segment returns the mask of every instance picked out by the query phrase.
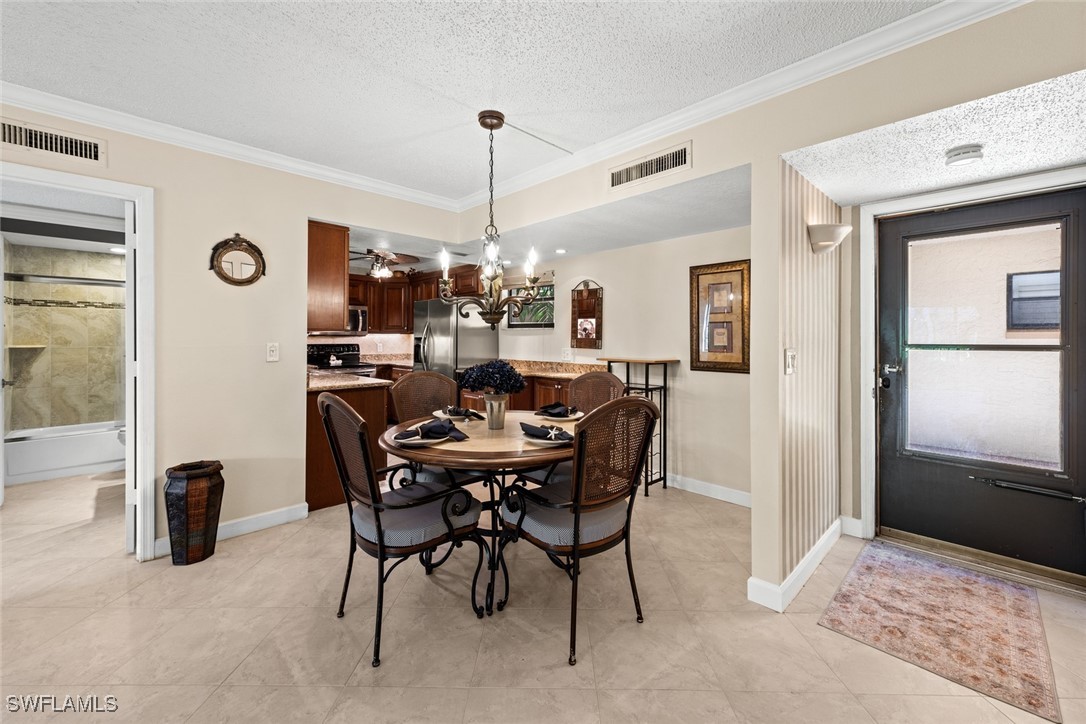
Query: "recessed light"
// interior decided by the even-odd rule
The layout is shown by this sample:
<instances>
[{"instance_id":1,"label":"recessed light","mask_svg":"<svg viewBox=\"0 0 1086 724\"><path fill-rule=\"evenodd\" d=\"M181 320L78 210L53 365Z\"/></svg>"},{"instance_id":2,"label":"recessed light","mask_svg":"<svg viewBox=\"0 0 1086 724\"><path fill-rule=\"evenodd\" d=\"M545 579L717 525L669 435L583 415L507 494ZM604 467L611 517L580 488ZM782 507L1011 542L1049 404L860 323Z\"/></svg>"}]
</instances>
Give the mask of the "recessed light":
<instances>
[{"instance_id":1,"label":"recessed light","mask_svg":"<svg viewBox=\"0 0 1086 724\"><path fill-rule=\"evenodd\" d=\"M565 254L567 250L563 249L557 249L554 251L558 254Z\"/></svg>"},{"instance_id":2,"label":"recessed light","mask_svg":"<svg viewBox=\"0 0 1086 724\"><path fill-rule=\"evenodd\" d=\"M125 254L127 250L123 247L110 247L109 252L115 254Z\"/></svg>"},{"instance_id":3,"label":"recessed light","mask_svg":"<svg viewBox=\"0 0 1086 724\"><path fill-rule=\"evenodd\" d=\"M950 149L946 153L946 165L951 167L964 166L977 162L983 158L982 144L967 144Z\"/></svg>"}]
</instances>

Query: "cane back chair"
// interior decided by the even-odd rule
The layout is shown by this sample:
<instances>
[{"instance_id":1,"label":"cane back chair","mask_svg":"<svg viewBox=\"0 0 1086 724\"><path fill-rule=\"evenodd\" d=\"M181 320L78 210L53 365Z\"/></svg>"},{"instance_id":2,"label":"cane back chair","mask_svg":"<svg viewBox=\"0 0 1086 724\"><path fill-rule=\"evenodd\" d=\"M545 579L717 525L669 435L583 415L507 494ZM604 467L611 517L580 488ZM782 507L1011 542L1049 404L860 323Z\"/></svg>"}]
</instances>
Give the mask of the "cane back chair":
<instances>
[{"instance_id":1,"label":"cane back chair","mask_svg":"<svg viewBox=\"0 0 1086 724\"><path fill-rule=\"evenodd\" d=\"M615 375L606 371L595 371L582 374L572 380L569 388L570 404L586 415L605 403L623 396L625 389L624 383ZM524 472L523 477L540 485L554 485L548 493L553 496L564 496L569 499L569 486L572 475L572 465L567 461L542 469Z\"/></svg>"},{"instance_id":2,"label":"cane back chair","mask_svg":"<svg viewBox=\"0 0 1086 724\"><path fill-rule=\"evenodd\" d=\"M604 403L577 423L574 430L571 495L566 501L545 494L546 488L528 489L520 479L508 487L501 509L504 528L500 543L501 549L522 539L544 551L549 559L568 575L572 582L569 665L576 665L576 629L578 585L581 558L599 554L624 542L628 573L638 622L643 622L631 558L630 533L632 510L651 437L660 413L655 403L643 397L630 396ZM503 608L506 601L500 601L498 608Z\"/></svg>"},{"instance_id":3,"label":"cane back chair","mask_svg":"<svg viewBox=\"0 0 1086 724\"><path fill-rule=\"evenodd\" d=\"M384 585L394 568L412 556L433 550L448 542L450 550L461 547L464 540L471 540L479 546L479 555L472 585L472 608L480 618L484 609L476 603L475 588L487 546L477 528L482 506L468 491L460 488L448 488L423 496L408 496L399 490L381 491L379 476L406 467L402 464L374 470L369 452L367 424L354 409L336 395L326 392L318 396L318 404L347 504L351 534L349 557L337 616L342 618L357 548L378 560L378 580L375 631L372 666L379 667L383 610ZM385 570L388 560L395 561Z\"/></svg>"}]
</instances>

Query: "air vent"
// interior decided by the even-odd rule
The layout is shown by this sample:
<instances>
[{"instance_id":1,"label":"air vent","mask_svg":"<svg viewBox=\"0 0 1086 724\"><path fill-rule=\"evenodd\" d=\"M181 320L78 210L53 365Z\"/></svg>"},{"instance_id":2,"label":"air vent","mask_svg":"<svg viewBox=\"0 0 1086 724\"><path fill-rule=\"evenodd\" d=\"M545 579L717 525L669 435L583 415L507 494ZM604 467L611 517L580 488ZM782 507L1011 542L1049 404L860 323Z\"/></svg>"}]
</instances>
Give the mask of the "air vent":
<instances>
[{"instance_id":1,"label":"air vent","mask_svg":"<svg viewBox=\"0 0 1086 724\"><path fill-rule=\"evenodd\" d=\"M103 163L105 144L100 140L73 135L11 119L2 119L2 143L32 150L58 154L95 163Z\"/></svg>"},{"instance_id":2,"label":"air vent","mask_svg":"<svg viewBox=\"0 0 1086 724\"><path fill-rule=\"evenodd\" d=\"M641 158L625 166L610 169L610 189L647 180L652 177L674 172L691 167L692 141L683 144L654 155Z\"/></svg>"}]
</instances>

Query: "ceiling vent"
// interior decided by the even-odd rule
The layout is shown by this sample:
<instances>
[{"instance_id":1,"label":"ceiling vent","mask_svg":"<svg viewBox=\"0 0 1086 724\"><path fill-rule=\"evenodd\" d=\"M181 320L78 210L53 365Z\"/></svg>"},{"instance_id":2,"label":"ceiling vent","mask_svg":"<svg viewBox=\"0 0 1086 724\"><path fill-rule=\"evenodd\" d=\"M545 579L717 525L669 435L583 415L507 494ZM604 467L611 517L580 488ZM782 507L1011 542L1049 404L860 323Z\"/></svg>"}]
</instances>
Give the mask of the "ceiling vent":
<instances>
[{"instance_id":1,"label":"ceiling vent","mask_svg":"<svg viewBox=\"0 0 1086 724\"><path fill-rule=\"evenodd\" d=\"M2 144L30 150L57 154L94 163L105 164L105 142L97 139L79 136L3 117L0 121L2 125Z\"/></svg>"},{"instance_id":2,"label":"ceiling vent","mask_svg":"<svg viewBox=\"0 0 1086 724\"><path fill-rule=\"evenodd\" d=\"M621 186L639 183L653 177L676 172L690 167L692 162L692 140L654 155L640 158L624 166L610 169L610 188L613 189Z\"/></svg>"}]
</instances>

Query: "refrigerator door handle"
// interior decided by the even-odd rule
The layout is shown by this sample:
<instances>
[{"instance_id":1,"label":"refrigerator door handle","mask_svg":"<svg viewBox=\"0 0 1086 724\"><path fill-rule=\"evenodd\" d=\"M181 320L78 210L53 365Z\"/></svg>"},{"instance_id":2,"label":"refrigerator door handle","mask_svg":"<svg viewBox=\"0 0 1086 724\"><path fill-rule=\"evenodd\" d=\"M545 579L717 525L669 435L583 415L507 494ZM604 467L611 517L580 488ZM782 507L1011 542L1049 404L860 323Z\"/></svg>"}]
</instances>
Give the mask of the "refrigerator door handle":
<instances>
[{"instance_id":1,"label":"refrigerator door handle","mask_svg":"<svg viewBox=\"0 0 1086 724\"><path fill-rule=\"evenodd\" d=\"M422 362L424 370L429 371L431 367L430 357L427 349L428 343L431 339L431 329L430 324L428 321L422 334Z\"/></svg>"}]
</instances>

